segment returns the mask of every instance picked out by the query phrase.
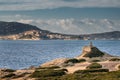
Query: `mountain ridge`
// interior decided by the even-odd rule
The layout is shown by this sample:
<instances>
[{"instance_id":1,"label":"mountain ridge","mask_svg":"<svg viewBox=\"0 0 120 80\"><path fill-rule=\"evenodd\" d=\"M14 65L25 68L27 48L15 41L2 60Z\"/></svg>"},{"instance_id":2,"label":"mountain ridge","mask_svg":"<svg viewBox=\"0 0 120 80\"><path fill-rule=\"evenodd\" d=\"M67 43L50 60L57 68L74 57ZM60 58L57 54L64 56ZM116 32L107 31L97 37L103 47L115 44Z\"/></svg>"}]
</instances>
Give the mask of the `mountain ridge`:
<instances>
[{"instance_id":1,"label":"mountain ridge","mask_svg":"<svg viewBox=\"0 0 120 80\"><path fill-rule=\"evenodd\" d=\"M38 26L32 26L34 25L27 24L16 22L8 22L0 21L0 39L6 39L17 40L21 39L19 40L46 40L44 39L49 40L50 38L50 40L54 39L67 40L98 40L96 39L101 40L110 39L110 40L114 39L112 40L116 39L120 39L120 31L115 31L109 32L99 33L87 34L75 35L67 34L57 33L51 32L47 30L43 30L37 27Z\"/></svg>"}]
</instances>

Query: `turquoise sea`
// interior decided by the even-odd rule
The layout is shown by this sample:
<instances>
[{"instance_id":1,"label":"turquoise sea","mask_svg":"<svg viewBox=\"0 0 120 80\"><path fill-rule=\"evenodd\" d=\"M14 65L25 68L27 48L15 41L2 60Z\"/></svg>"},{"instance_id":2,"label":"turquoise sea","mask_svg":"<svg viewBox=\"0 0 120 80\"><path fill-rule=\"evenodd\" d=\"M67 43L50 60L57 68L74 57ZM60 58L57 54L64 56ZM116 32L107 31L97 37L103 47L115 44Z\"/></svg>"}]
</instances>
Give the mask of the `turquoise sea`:
<instances>
[{"instance_id":1,"label":"turquoise sea","mask_svg":"<svg viewBox=\"0 0 120 80\"><path fill-rule=\"evenodd\" d=\"M34 66L38 66L43 63L57 58L64 58L62 57L71 58L80 55L83 46L88 45L90 41L76 40L47 40L33 41L15 40L17 41L7 40L0 40L0 68L4 68L19 69L28 68L28 67L33 65ZM99 48L100 50L110 54L120 56L120 40L93 40L93 45Z\"/></svg>"}]
</instances>

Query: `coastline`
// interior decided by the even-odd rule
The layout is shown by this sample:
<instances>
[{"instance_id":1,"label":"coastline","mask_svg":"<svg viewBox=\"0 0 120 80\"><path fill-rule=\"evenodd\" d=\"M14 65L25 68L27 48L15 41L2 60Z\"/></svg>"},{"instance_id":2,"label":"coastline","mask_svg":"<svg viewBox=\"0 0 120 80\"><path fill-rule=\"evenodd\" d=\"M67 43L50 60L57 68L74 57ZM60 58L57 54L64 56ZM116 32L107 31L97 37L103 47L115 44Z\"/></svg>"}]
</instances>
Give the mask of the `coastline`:
<instances>
[{"instance_id":1,"label":"coastline","mask_svg":"<svg viewBox=\"0 0 120 80\"><path fill-rule=\"evenodd\" d=\"M63 75L65 76L70 75L72 74L73 75L80 73L81 75L81 72L85 72L84 75L86 75L89 73L85 73L90 71L91 76L93 72L95 72L99 74L102 74L103 72L107 74L108 73L115 72L119 72L120 68L120 57L113 56L108 54L101 51L91 43L89 43L91 44L83 47L81 55L77 56L78 57L68 58L61 58L57 59L44 63L41 65L37 67L31 66L29 68L23 69L14 70L12 69L0 69L0 80L38 80L42 78L44 78L42 79L46 78L45 75L46 77L47 75L48 79L45 79L46 80L50 80L49 77L59 79L59 78L55 76L63 77L61 76ZM87 68L92 64L97 64L98 67L101 67L97 69L95 65L95 69ZM51 80L53 80L54 79L50 79ZM42 74L43 76L41 76ZM61 80L63 80L62 78ZM66 78L65 80L67 80ZM90 80L92 80L91 78Z\"/></svg>"},{"instance_id":2,"label":"coastline","mask_svg":"<svg viewBox=\"0 0 120 80\"><path fill-rule=\"evenodd\" d=\"M45 63L37 67L32 66L28 68L24 69L17 70L9 69L0 69L0 80L8 80L6 79L15 80L39 80L36 78L31 78L30 76L36 72L36 70L44 70L45 68L45 71L48 67L48 71L50 67L50 70L56 69L54 70L60 70L65 69L67 71L66 74L73 74L77 71L82 70L86 70L86 67L90 65L92 63L94 63L89 61L90 60L83 62L85 61L78 63L69 63L65 64L66 61L70 59L66 58L62 58L60 59L56 59ZM111 61L108 60L104 61L96 62L102 65L103 67L100 69L108 69L110 73L111 72L120 70L119 69L118 66L120 66L120 61ZM117 58L115 57L111 57L111 59L113 58ZM58 67L58 68L55 67L59 66ZM120 60L120 57L119 58Z\"/></svg>"}]
</instances>

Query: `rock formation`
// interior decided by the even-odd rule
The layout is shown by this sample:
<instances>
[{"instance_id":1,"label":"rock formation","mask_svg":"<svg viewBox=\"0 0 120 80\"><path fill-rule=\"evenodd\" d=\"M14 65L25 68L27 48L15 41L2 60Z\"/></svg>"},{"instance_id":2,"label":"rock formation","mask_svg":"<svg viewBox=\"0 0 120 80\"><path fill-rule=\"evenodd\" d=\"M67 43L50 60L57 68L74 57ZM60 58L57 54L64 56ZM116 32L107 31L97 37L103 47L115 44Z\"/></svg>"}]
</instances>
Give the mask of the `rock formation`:
<instances>
[{"instance_id":1,"label":"rock formation","mask_svg":"<svg viewBox=\"0 0 120 80\"><path fill-rule=\"evenodd\" d=\"M86 46L83 47L82 52L82 54L78 57L86 57L90 58L95 57L102 57L106 55L106 53L103 52L98 49L97 47L93 46L92 42L90 42L90 44ZM107 54L110 58L112 56Z\"/></svg>"}]
</instances>

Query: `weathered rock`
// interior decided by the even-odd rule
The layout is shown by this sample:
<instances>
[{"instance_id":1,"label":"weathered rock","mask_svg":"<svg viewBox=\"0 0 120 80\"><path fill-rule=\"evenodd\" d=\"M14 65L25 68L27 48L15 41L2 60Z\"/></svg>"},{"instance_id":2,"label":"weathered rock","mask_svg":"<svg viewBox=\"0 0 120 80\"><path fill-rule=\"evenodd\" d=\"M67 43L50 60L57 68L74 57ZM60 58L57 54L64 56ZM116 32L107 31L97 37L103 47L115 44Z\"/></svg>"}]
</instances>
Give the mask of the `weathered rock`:
<instances>
[{"instance_id":1,"label":"weathered rock","mask_svg":"<svg viewBox=\"0 0 120 80\"><path fill-rule=\"evenodd\" d=\"M90 42L90 45L86 46L83 47L82 52L82 54L78 57L86 57L91 58L96 57L100 57L107 56L105 57L110 57L112 56L101 51L96 47L92 45L92 42Z\"/></svg>"}]
</instances>

